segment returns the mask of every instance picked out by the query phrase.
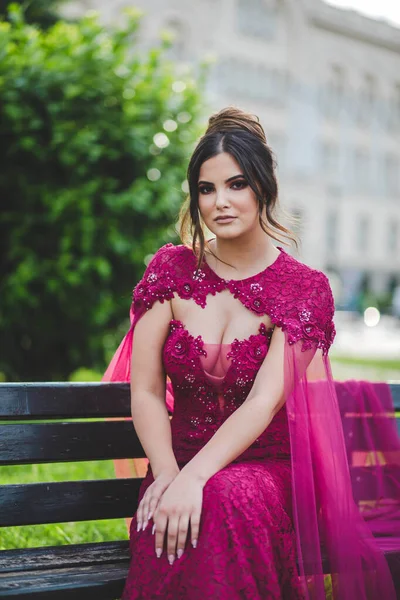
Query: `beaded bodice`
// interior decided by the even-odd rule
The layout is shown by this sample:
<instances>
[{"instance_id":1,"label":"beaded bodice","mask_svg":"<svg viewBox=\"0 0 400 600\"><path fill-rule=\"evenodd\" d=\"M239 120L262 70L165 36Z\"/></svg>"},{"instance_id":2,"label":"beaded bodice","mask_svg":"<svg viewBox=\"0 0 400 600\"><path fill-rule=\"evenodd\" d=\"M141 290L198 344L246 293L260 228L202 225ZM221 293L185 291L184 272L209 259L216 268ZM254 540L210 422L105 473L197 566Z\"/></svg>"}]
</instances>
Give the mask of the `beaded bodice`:
<instances>
[{"instance_id":1,"label":"beaded bodice","mask_svg":"<svg viewBox=\"0 0 400 600\"><path fill-rule=\"evenodd\" d=\"M227 290L247 309L258 316L267 315L272 325L268 328L262 321L257 331L245 339L235 339L229 344L206 343L196 332L190 332L182 321L175 319L170 320L169 330L163 349L163 363L172 386L174 401L174 412L171 424L174 450L178 460L186 461L209 440L221 424L245 400L251 389L258 371L267 353L274 327L279 326L286 332L288 344L300 343L303 351L314 346L326 354L335 334L333 321L334 303L328 280L324 274L303 264L279 247L280 253L275 262L260 273L242 280L227 280L220 277L204 262L201 269L196 269L197 259L190 248L182 245L165 244L154 256L133 292L133 307L134 323L157 301L171 300L176 293L181 299L190 299L204 309L207 305L207 296ZM285 405L263 433L237 460L264 456L268 453L288 457L290 452Z\"/></svg>"}]
</instances>

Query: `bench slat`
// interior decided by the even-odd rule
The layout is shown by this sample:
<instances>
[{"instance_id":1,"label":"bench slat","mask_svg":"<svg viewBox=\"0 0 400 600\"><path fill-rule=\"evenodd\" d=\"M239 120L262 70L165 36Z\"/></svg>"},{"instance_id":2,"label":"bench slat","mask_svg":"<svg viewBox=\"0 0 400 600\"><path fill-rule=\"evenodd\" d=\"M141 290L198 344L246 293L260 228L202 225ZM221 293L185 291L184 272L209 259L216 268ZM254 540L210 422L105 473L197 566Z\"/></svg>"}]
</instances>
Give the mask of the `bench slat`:
<instances>
[{"instance_id":1,"label":"bench slat","mask_svg":"<svg viewBox=\"0 0 400 600\"><path fill-rule=\"evenodd\" d=\"M62 383L0 383L0 420L37 419L47 419L113 417L131 416L130 407L130 388L129 383Z\"/></svg>"},{"instance_id":2,"label":"bench slat","mask_svg":"<svg viewBox=\"0 0 400 600\"><path fill-rule=\"evenodd\" d=\"M118 564L95 565L91 566L41 571L39 576L33 571L23 574L19 572L15 574L0 575L0 598L18 598L18 600L47 600L56 598L58 600L110 600L114 598L120 598L122 593L129 566L128 564Z\"/></svg>"},{"instance_id":3,"label":"bench slat","mask_svg":"<svg viewBox=\"0 0 400 600\"><path fill-rule=\"evenodd\" d=\"M38 572L31 571L0 574L0 598L17 598L21 600L35 599L40 600L48 600L53 597L59 600L109 600L120 597L123 589L129 566L129 557L121 562L70 568L52 568ZM398 585L398 569L399 561L389 553L386 556L394 578L394 582ZM324 557L323 562L323 573L329 573L329 565Z\"/></svg>"},{"instance_id":4,"label":"bench slat","mask_svg":"<svg viewBox=\"0 0 400 600\"><path fill-rule=\"evenodd\" d=\"M96 460L145 457L145 453L133 427L132 421L100 421L100 422L21 424L0 425L0 465L85 461Z\"/></svg>"},{"instance_id":5,"label":"bench slat","mask_svg":"<svg viewBox=\"0 0 400 600\"><path fill-rule=\"evenodd\" d=\"M88 543L76 544L57 546L34 548L5 550L0 553L0 574L15 573L19 571L44 570L77 566L83 566L98 565L107 563L111 563L115 564L129 560L129 540L113 541L114 542Z\"/></svg>"},{"instance_id":6,"label":"bench slat","mask_svg":"<svg viewBox=\"0 0 400 600\"><path fill-rule=\"evenodd\" d=\"M96 382L92 383L54 382L46 383L35 382L31 383L0 383L0 420L37 419L47 419L113 417L130 417L130 388L129 383L108 383ZM400 412L400 382L390 382L390 387L395 409Z\"/></svg>"},{"instance_id":7,"label":"bench slat","mask_svg":"<svg viewBox=\"0 0 400 600\"><path fill-rule=\"evenodd\" d=\"M396 411L400 411L400 381L395 381L397 382L390 382L389 385L391 392L391 393L393 400L394 407Z\"/></svg>"},{"instance_id":8,"label":"bench slat","mask_svg":"<svg viewBox=\"0 0 400 600\"><path fill-rule=\"evenodd\" d=\"M129 478L123 479L91 481L76 481L49 483L6 485L0 487L0 527L19 525L41 524L132 517L138 504L139 488L143 478Z\"/></svg>"}]
</instances>

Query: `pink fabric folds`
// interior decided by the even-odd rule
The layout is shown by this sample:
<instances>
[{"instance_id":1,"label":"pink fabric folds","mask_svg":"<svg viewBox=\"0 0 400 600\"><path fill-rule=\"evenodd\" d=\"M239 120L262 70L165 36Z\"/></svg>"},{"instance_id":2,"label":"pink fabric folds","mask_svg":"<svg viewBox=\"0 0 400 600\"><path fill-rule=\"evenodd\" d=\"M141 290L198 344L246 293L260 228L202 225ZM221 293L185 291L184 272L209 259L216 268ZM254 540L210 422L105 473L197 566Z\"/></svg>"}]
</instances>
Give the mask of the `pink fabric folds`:
<instances>
[{"instance_id":1,"label":"pink fabric folds","mask_svg":"<svg viewBox=\"0 0 400 600\"><path fill-rule=\"evenodd\" d=\"M292 469L293 515L296 533L299 573L305 584L306 600L326 600L324 571L331 573L333 597L339 600L395 600L396 596L392 578L382 550L400 550L400 444L389 385L354 380L342 382L333 381L328 355L314 349L302 350L301 342L285 344L284 363L286 404L290 437ZM130 381L130 361L135 321L131 312L131 327L116 352L104 376L102 381ZM148 459L115 461L117 477L145 476ZM167 408L173 413L172 388L168 383L166 397Z\"/></svg>"},{"instance_id":2,"label":"pink fabric folds","mask_svg":"<svg viewBox=\"0 0 400 600\"><path fill-rule=\"evenodd\" d=\"M325 600L324 567L328 562L332 580L333 598L343 600L372 600L396 598L393 582L386 559L373 536L373 530L392 534L395 540L398 518L400 481L398 468L386 470L386 466L377 461L373 472L355 473L352 487L348 458L360 449L371 459L390 449L392 459L398 459L399 440L394 428L394 416L387 393L383 394L388 412L381 418L383 404L368 382L340 384L334 382L328 357L318 350L311 359L310 350L303 352L297 343L285 347L285 388L292 461L293 512L297 539L298 561L301 576L307 581L307 599ZM353 422L346 422L347 448L339 406L337 389L355 393L347 396L347 406L342 406L345 414L349 409L354 412ZM374 418L367 423L365 409L367 405L374 410ZM380 502L382 493L387 493L390 503ZM366 494L369 504L368 511L363 503ZM389 387L383 385L381 390L386 393ZM373 431L379 418L378 431ZM364 478L361 486L359 476Z\"/></svg>"}]
</instances>

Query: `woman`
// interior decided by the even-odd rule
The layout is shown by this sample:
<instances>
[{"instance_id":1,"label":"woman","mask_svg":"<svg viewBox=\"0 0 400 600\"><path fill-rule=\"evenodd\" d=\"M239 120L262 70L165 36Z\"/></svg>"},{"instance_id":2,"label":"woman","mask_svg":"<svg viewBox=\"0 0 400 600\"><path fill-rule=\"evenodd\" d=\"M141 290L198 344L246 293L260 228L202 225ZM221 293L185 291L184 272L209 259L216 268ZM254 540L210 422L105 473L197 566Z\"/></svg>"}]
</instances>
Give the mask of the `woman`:
<instances>
[{"instance_id":1,"label":"woman","mask_svg":"<svg viewBox=\"0 0 400 600\"><path fill-rule=\"evenodd\" d=\"M284 599L325 598L321 550L328 555L334 595L341 600L395 599L390 573L352 499L342 431L327 353L335 335L333 299L327 276L297 260L271 241L294 237L276 220L277 184L272 156L259 119L231 106L210 117L208 129L193 153L188 168L189 206L181 212L181 245L166 244L157 251L133 293L132 326L105 374L105 380L125 380L131 375L132 420L150 463L140 490L139 505L130 527L131 564L123 595L124 600ZM166 403L166 376L170 379L174 418L169 420ZM205 240L204 225L214 235ZM188 244L187 232L194 234Z\"/></svg>"}]
</instances>

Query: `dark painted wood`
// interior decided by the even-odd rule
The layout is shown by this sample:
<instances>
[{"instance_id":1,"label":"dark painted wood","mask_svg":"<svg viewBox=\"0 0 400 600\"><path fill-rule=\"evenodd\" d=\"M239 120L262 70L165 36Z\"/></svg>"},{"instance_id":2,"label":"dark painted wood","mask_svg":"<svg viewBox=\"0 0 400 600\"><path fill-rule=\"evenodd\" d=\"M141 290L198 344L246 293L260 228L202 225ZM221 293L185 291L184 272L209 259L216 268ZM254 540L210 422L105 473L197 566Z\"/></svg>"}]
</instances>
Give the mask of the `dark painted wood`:
<instances>
[{"instance_id":1,"label":"dark painted wood","mask_svg":"<svg viewBox=\"0 0 400 600\"><path fill-rule=\"evenodd\" d=\"M42 570L48 570L50 564L53 569L65 567L99 565L106 563L125 563L129 558L129 540L113 542L88 543L38 548L20 549L6 550L1 552L0 576L9 573L15 573L19 571Z\"/></svg>"},{"instance_id":2,"label":"dark painted wood","mask_svg":"<svg viewBox=\"0 0 400 600\"><path fill-rule=\"evenodd\" d=\"M130 391L128 383L62 383L0 383L0 420L10 419L14 420L23 419L48 419L112 417L130 417Z\"/></svg>"},{"instance_id":3,"label":"dark painted wood","mask_svg":"<svg viewBox=\"0 0 400 600\"><path fill-rule=\"evenodd\" d=\"M77 521L131 517L135 512L138 501L138 496L141 479L137 478L133 479L121 479L90 481L79 481L10 485L4 485L0 487L0 526L25 525Z\"/></svg>"},{"instance_id":4,"label":"dark painted wood","mask_svg":"<svg viewBox=\"0 0 400 600\"><path fill-rule=\"evenodd\" d=\"M125 458L134 458L145 457L145 453L136 433L131 421L114 421L55 423L44 423L12 424L0 425L0 465L63 462Z\"/></svg>"},{"instance_id":5,"label":"dark painted wood","mask_svg":"<svg viewBox=\"0 0 400 600\"><path fill-rule=\"evenodd\" d=\"M400 411L400 380L398 381L389 383L393 400L394 406L396 411Z\"/></svg>"},{"instance_id":6,"label":"dark painted wood","mask_svg":"<svg viewBox=\"0 0 400 600\"><path fill-rule=\"evenodd\" d=\"M121 596L128 570L128 562L124 564L103 564L100 569L98 565L82 567L43 570L39 572L31 571L24 573L9 574L5 576L0 576L0 598L18 598L18 600L48 600L52 599L61 600L112 600Z\"/></svg>"},{"instance_id":7,"label":"dark painted wood","mask_svg":"<svg viewBox=\"0 0 400 600\"><path fill-rule=\"evenodd\" d=\"M130 392L128 383L80 383L62 382L34 383L0 383L0 420L58 419L71 418L130 417ZM400 412L400 381L389 383L395 408Z\"/></svg>"},{"instance_id":8,"label":"dark painted wood","mask_svg":"<svg viewBox=\"0 0 400 600\"><path fill-rule=\"evenodd\" d=\"M0 598L35 598L39 600L47 598L55 598L59 600L72 598L109 600L120 597L129 567L129 542L125 540L120 542L106 542L94 544L85 544L16 550L9 550L1 552L0 577Z\"/></svg>"}]
</instances>

